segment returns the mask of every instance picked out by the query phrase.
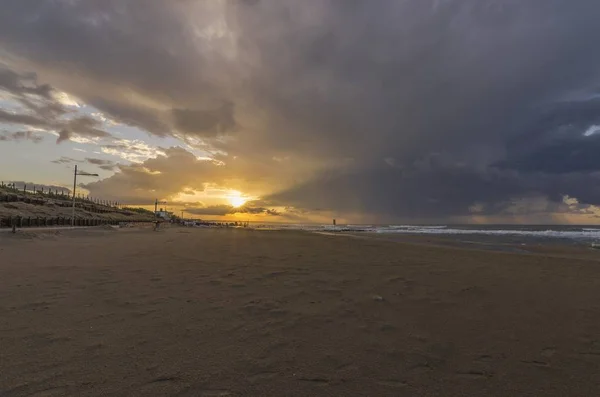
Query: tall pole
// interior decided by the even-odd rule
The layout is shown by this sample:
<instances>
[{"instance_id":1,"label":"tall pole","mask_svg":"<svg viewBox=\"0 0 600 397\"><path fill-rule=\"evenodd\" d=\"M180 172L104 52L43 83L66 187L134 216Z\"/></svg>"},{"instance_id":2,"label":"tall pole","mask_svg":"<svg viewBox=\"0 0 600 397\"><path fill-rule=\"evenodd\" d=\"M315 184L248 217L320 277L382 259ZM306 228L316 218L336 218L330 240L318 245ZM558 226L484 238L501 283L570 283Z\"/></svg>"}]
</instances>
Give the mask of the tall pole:
<instances>
[{"instance_id":1,"label":"tall pole","mask_svg":"<svg viewBox=\"0 0 600 397\"><path fill-rule=\"evenodd\" d=\"M184 210L181 210L181 218L183 221L183 216Z\"/></svg>"},{"instance_id":2,"label":"tall pole","mask_svg":"<svg viewBox=\"0 0 600 397\"><path fill-rule=\"evenodd\" d=\"M157 215L157 211L158 199L155 199L155 216Z\"/></svg>"},{"instance_id":3,"label":"tall pole","mask_svg":"<svg viewBox=\"0 0 600 397\"><path fill-rule=\"evenodd\" d=\"M74 227L75 211L75 203L76 185L77 169L77 165L75 165L74 176L73 194L72 199L72 213L71 226Z\"/></svg>"}]
</instances>

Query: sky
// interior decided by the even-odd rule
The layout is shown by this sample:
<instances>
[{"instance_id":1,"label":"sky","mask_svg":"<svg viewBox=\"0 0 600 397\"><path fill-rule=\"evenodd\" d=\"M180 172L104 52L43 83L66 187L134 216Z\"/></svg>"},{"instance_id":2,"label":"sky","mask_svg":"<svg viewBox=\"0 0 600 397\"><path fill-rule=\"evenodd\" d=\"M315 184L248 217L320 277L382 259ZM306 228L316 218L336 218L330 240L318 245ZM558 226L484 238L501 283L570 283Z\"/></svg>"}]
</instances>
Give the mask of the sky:
<instances>
[{"instance_id":1,"label":"sky","mask_svg":"<svg viewBox=\"0 0 600 397\"><path fill-rule=\"evenodd\" d=\"M80 188L91 196L135 206L151 206L157 198L186 217L287 222L384 223L598 223L600 214L600 54L598 50L600 3L596 0L413 0L391 1L328 0L85 0L0 0L0 180L70 187L74 166L100 177L79 177Z\"/></svg>"}]
</instances>

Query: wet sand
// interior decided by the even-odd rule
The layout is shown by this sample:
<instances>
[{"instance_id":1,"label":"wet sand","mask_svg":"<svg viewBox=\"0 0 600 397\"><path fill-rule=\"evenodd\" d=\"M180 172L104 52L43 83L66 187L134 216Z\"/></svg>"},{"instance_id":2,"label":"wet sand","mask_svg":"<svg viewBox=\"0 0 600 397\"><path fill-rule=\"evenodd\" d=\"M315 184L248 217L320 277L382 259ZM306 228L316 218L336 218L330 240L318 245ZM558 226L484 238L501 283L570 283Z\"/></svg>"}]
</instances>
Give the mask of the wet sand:
<instances>
[{"instance_id":1,"label":"wet sand","mask_svg":"<svg viewBox=\"0 0 600 397\"><path fill-rule=\"evenodd\" d=\"M600 253L574 248L542 248L527 254L468 249L415 238L404 242L292 232L171 228L156 233L147 229L66 231L50 233L0 234L0 396L485 396L592 396L600 393Z\"/></svg>"}]
</instances>

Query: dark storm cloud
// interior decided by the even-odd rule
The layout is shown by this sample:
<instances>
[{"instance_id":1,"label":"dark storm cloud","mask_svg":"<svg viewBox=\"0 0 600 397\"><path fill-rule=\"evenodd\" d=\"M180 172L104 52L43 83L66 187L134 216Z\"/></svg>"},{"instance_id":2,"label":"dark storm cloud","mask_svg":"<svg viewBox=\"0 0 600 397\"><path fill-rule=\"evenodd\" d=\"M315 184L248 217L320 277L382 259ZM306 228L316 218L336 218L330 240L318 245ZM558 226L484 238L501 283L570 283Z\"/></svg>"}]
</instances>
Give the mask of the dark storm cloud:
<instances>
[{"instance_id":1,"label":"dark storm cloud","mask_svg":"<svg viewBox=\"0 0 600 397\"><path fill-rule=\"evenodd\" d=\"M485 203L507 200L514 195L528 193L528 188L521 185L520 179L514 174L487 170L483 172L461 167L445 166L415 168L404 170L388 167L354 170L343 173L331 173L266 198L271 202L280 205L290 205L317 211L333 208L341 213L350 212L369 214L374 217L380 214L410 214L412 218L423 220L441 218L449 214L457 216L470 214L470 205L480 202Z\"/></svg>"},{"instance_id":2,"label":"dark storm cloud","mask_svg":"<svg viewBox=\"0 0 600 397\"><path fill-rule=\"evenodd\" d=\"M596 188L600 156L594 156L599 136L584 133L599 122L600 53L598 49L600 3L594 0L567 1L415 0L396 2L319 1L171 2L151 1L138 2L100 1L11 2L0 17L0 46L11 55L13 65L31 68L48 81L106 112L111 118L144 128L152 134L202 138L204 144L219 150L229 178L235 172L256 182L278 187L268 198L279 205L405 218L436 219L472 214L501 212L521 197L542 197L559 204L565 195L579 199L582 205L600 204ZM160 178L143 176L146 192L156 188ZM203 171L208 179L222 177L219 172ZM185 180L162 191L178 192Z\"/></svg>"},{"instance_id":3,"label":"dark storm cloud","mask_svg":"<svg viewBox=\"0 0 600 397\"><path fill-rule=\"evenodd\" d=\"M302 19L295 12L281 23L293 26L282 30L277 42L261 28L273 7L254 8L241 19L249 33L243 36L251 48L254 42L259 53L289 72L285 85L268 67L260 78L263 105L281 118L270 119L273 129L298 129L298 134L274 136L271 147L285 148L290 144L297 145L295 152L308 151L353 159L346 166L269 197L281 203L310 208L376 214L425 220L472 214L472 205L481 203L485 213L495 213L521 196L543 196L559 202L564 195L572 194L593 199L594 172L600 170L600 157L592 154L597 141L582 135L599 117L597 96L599 56L593 47L600 29L592 16L600 10L600 4L589 1L567 4L563 2L422 2L382 3L333 3L340 7L324 7L315 15L314 28L297 35Z\"/></svg>"},{"instance_id":4,"label":"dark storm cloud","mask_svg":"<svg viewBox=\"0 0 600 397\"><path fill-rule=\"evenodd\" d=\"M215 74L226 75L228 67L220 61L222 57L218 42L214 42L215 48L204 46L198 36L199 30L214 23L215 15L210 8L221 7L210 2L167 2L156 0L137 2L123 2L119 0L89 1L58 1L50 3L41 3L33 1L17 2L5 6L0 18L0 44L21 62L39 67L52 76L61 87L111 116L114 120L138 126L158 135L166 134L179 126L189 133L189 124L177 117L177 110L188 110L196 113L197 119L203 111L209 113L227 97L216 88ZM221 125L228 127L229 120L222 120ZM175 126L171 121L175 112ZM89 84L78 84L83 79Z\"/></svg>"},{"instance_id":5,"label":"dark storm cloud","mask_svg":"<svg viewBox=\"0 0 600 397\"><path fill-rule=\"evenodd\" d=\"M233 104L227 103L218 108L213 110L200 110L178 109L173 109L173 116L175 121L175 125L178 130L188 134L196 134L204 136L215 136L222 135L229 132L232 132L235 127L235 121L233 113Z\"/></svg>"}]
</instances>

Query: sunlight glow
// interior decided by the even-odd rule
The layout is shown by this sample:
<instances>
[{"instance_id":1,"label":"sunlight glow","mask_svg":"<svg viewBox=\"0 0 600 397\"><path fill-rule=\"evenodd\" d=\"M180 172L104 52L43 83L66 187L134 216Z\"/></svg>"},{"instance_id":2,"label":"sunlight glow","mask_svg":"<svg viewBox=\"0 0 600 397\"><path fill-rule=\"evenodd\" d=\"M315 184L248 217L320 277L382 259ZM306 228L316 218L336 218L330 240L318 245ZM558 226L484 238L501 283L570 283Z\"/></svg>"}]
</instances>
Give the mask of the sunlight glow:
<instances>
[{"instance_id":1,"label":"sunlight glow","mask_svg":"<svg viewBox=\"0 0 600 397\"><path fill-rule=\"evenodd\" d=\"M232 195L227 198L232 206L235 207L240 207L246 203L247 201L247 199L238 195Z\"/></svg>"}]
</instances>

